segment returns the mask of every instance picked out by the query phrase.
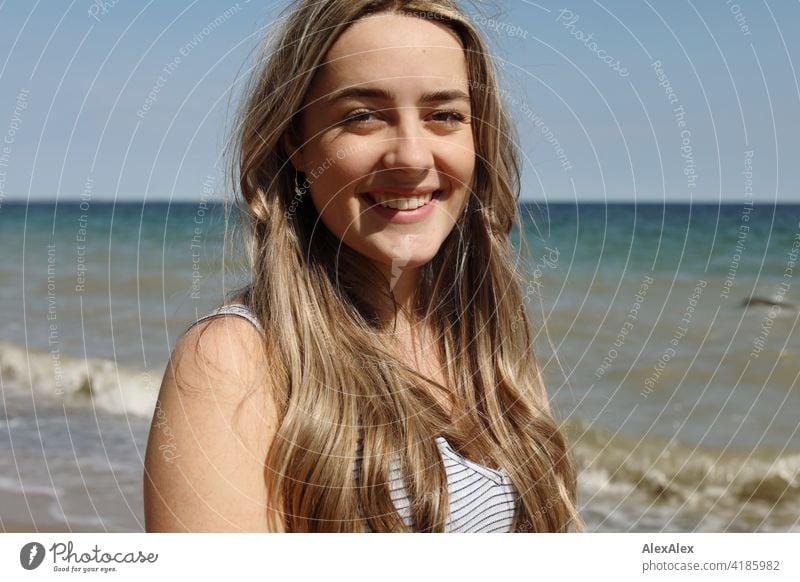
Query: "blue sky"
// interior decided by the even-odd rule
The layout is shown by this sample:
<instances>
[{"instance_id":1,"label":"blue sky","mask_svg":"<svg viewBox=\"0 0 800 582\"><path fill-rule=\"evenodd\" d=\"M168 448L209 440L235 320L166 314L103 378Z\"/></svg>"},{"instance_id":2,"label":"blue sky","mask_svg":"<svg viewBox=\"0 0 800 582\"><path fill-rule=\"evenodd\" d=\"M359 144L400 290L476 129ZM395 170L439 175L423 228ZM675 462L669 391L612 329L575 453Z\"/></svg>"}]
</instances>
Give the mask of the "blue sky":
<instances>
[{"instance_id":1,"label":"blue sky","mask_svg":"<svg viewBox=\"0 0 800 582\"><path fill-rule=\"evenodd\" d=\"M555 3L511 0L461 3L491 42L500 67L505 98L517 122L524 159L523 199L545 201L611 201L764 203L800 201L800 84L799 2L711 1L659 0ZM255 2L88 0L65 2L0 0L0 204L4 200L74 200L89 191L93 200L198 200L211 183L219 194L225 183L218 164L233 103L252 51L287 2Z\"/></svg>"}]
</instances>

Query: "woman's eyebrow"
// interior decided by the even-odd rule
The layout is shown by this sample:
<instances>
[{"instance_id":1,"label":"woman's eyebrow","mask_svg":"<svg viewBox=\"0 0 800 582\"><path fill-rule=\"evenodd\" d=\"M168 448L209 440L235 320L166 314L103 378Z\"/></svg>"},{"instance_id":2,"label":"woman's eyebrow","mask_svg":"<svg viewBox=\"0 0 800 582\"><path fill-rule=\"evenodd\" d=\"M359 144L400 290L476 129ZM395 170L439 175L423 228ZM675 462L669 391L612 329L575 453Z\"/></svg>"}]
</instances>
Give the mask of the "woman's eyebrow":
<instances>
[{"instance_id":1,"label":"woman's eyebrow","mask_svg":"<svg viewBox=\"0 0 800 582\"><path fill-rule=\"evenodd\" d=\"M337 101L349 98L369 98L390 101L395 99L394 94L387 90L375 87L357 86L347 87L331 93L326 100L326 105L331 105ZM469 95L463 91L458 89L443 89L424 93L420 98L419 103L426 104L435 102L439 102L461 100L470 104L471 102Z\"/></svg>"}]
</instances>

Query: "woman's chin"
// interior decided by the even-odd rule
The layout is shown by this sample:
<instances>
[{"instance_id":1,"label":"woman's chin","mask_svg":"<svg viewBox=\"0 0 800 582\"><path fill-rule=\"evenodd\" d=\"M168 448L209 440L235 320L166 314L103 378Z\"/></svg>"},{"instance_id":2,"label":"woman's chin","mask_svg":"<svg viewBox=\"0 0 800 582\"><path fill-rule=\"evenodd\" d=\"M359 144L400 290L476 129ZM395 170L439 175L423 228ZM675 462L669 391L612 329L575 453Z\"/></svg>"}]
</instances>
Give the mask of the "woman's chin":
<instances>
[{"instance_id":1,"label":"woman's chin","mask_svg":"<svg viewBox=\"0 0 800 582\"><path fill-rule=\"evenodd\" d=\"M424 266L432 260L436 253L428 254L423 254L415 253L411 256L401 254L391 255L387 254L373 260L379 268L393 278L399 278L404 272L411 271L415 271Z\"/></svg>"},{"instance_id":2,"label":"woman's chin","mask_svg":"<svg viewBox=\"0 0 800 582\"><path fill-rule=\"evenodd\" d=\"M389 254L383 258L382 263L394 269L417 269L422 267L431 261L435 257L436 252L422 252L416 251L413 253L405 253L401 250L395 254Z\"/></svg>"}]
</instances>

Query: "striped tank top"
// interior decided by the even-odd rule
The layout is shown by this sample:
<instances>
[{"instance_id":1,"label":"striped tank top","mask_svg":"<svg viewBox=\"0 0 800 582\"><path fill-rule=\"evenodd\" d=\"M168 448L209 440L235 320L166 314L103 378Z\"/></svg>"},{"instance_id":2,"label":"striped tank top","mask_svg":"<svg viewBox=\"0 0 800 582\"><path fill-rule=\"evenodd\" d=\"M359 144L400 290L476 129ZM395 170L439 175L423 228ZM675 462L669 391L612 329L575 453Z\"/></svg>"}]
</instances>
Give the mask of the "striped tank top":
<instances>
[{"instance_id":1,"label":"striped tank top","mask_svg":"<svg viewBox=\"0 0 800 582\"><path fill-rule=\"evenodd\" d=\"M508 474L503 469L497 470L481 465L466 458L457 452L444 437L438 435L435 439L442 459L447 477L449 501L449 515L445 523L445 532L478 532L482 533L509 532L512 524L517 498L516 491ZM406 491L400 469L399 460L395 459L390 465L390 493L394 506L407 526L412 527L410 507L411 500ZM255 316L243 304L229 304L221 307L198 319L192 325L216 316L225 315L239 316L248 320L263 333L263 329ZM355 472L360 472L361 457L363 446L359 443Z\"/></svg>"}]
</instances>

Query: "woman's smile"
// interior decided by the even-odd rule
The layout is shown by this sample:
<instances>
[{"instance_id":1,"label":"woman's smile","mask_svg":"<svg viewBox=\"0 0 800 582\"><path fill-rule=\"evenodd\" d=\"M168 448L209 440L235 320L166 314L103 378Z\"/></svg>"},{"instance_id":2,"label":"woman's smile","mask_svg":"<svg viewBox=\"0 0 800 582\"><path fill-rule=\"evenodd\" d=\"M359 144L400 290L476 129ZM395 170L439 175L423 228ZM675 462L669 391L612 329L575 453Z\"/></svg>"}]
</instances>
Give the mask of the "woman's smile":
<instances>
[{"instance_id":1,"label":"woman's smile","mask_svg":"<svg viewBox=\"0 0 800 582\"><path fill-rule=\"evenodd\" d=\"M363 193L361 197L367 204L368 210L372 211L382 219L397 224L414 224L425 220L430 217L442 194L442 189L421 189L417 191L401 194L396 192L380 191Z\"/></svg>"}]
</instances>

